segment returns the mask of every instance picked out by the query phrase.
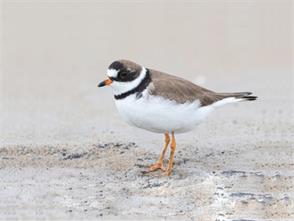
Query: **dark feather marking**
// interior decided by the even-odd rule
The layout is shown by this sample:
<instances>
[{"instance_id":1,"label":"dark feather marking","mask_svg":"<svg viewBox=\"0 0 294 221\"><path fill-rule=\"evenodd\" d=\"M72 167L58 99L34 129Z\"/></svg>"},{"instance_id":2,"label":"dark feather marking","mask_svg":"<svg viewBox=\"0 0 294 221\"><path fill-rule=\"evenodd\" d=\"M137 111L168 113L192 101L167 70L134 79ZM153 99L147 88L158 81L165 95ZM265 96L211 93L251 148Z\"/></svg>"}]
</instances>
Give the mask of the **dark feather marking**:
<instances>
[{"instance_id":1,"label":"dark feather marking","mask_svg":"<svg viewBox=\"0 0 294 221\"><path fill-rule=\"evenodd\" d=\"M124 68L124 66L120 61L116 61L112 63L109 67L109 69L119 70Z\"/></svg>"}]
</instances>

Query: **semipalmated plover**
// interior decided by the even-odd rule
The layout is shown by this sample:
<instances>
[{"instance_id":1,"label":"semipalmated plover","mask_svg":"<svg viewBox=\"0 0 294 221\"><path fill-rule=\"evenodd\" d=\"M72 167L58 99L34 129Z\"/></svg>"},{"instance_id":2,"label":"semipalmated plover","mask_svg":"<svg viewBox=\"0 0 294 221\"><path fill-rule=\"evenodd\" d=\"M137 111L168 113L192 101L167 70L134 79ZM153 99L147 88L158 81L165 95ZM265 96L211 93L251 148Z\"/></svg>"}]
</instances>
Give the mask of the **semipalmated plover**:
<instances>
[{"instance_id":1,"label":"semipalmated plover","mask_svg":"<svg viewBox=\"0 0 294 221\"><path fill-rule=\"evenodd\" d=\"M120 115L131 125L150 131L158 133L163 133L165 136L165 144L158 161L149 168L149 172L161 169L166 175L170 175L173 165L174 154L176 147L175 134L187 132L193 129L212 111L216 108L227 104L247 100L251 101L256 99L256 96L251 96L252 92L224 93L217 93L199 86L187 80L175 76L151 69L147 68L128 60L119 60L112 63L108 68L107 73L108 79L98 84L98 88L109 84L113 88L115 103ZM163 166L163 161L170 139L169 133L172 136L170 148L171 148L169 161L166 170Z\"/></svg>"}]
</instances>

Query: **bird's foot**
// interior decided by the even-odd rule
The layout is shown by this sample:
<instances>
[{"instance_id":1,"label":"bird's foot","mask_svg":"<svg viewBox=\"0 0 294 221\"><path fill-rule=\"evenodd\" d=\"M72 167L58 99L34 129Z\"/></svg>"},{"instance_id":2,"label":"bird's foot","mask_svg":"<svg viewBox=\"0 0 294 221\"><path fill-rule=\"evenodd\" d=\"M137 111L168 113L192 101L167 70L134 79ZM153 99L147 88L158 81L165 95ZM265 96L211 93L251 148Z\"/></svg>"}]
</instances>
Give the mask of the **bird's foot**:
<instances>
[{"instance_id":1,"label":"bird's foot","mask_svg":"<svg viewBox=\"0 0 294 221\"><path fill-rule=\"evenodd\" d=\"M173 169L172 165L169 164L167 168L164 172L163 175L168 176L170 175Z\"/></svg>"},{"instance_id":2,"label":"bird's foot","mask_svg":"<svg viewBox=\"0 0 294 221\"><path fill-rule=\"evenodd\" d=\"M151 165L148 170L148 172L152 172L157 170L160 169L163 171L165 171L165 167L164 169L163 164L162 162L156 162L156 163Z\"/></svg>"},{"instance_id":3,"label":"bird's foot","mask_svg":"<svg viewBox=\"0 0 294 221\"><path fill-rule=\"evenodd\" d=\"M169 176L171 174L172 170L167 170L162 174L165 176Z\"/></svg>"}]
</instances>

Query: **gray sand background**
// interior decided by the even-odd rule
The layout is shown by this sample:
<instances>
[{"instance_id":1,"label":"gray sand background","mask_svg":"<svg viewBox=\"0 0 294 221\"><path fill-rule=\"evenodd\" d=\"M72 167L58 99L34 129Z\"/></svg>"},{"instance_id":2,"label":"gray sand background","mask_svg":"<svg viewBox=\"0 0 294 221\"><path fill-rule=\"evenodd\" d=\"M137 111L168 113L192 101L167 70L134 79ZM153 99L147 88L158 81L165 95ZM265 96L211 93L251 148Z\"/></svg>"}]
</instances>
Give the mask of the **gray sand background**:
<instances>
[{"instance_id":1,"label":"gray sand background","mask_svg":"<svg viewBox=\"0 0 294 221\"><path fill-rule=\"evenodd\" d=\"M1 0L1 26L0 175L0 219L116 219L219 220L294 220L294 112L293 41L293 1L116 1L32 1ZM161 177L161 171L146 175L140 173L157 159L163 143L163 136L131 127L122 121L115 108L110 88L97 89L96 84L104 78L108 64L119 58L128 58L149 67L175 74L214 90L227 92L252 91L259 96L259 101L226 106L216 111L193 132L177 136L178 148L176 153L174 173L169 177Z\"/></svg>"}]
</instances>

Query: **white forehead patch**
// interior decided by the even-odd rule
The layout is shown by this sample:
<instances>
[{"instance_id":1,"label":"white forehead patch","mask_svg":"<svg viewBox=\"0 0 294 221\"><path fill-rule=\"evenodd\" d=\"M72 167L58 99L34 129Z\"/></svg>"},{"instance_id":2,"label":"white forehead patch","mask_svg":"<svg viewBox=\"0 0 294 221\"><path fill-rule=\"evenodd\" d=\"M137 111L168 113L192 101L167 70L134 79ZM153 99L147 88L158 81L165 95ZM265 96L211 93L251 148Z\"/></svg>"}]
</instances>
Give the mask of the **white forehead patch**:
<instances>
[{"instance_id":1,"label":"white forehead patch","mask_svg":"<svg viewBox=\"0 0 294 221\"><path fill-rule=\"evenodd\" d=\"M118 71L114 69L108 69L107 71L107 75L108 77L112 77L116 78L118 74Z\"/></svg>"}]
</instances>

